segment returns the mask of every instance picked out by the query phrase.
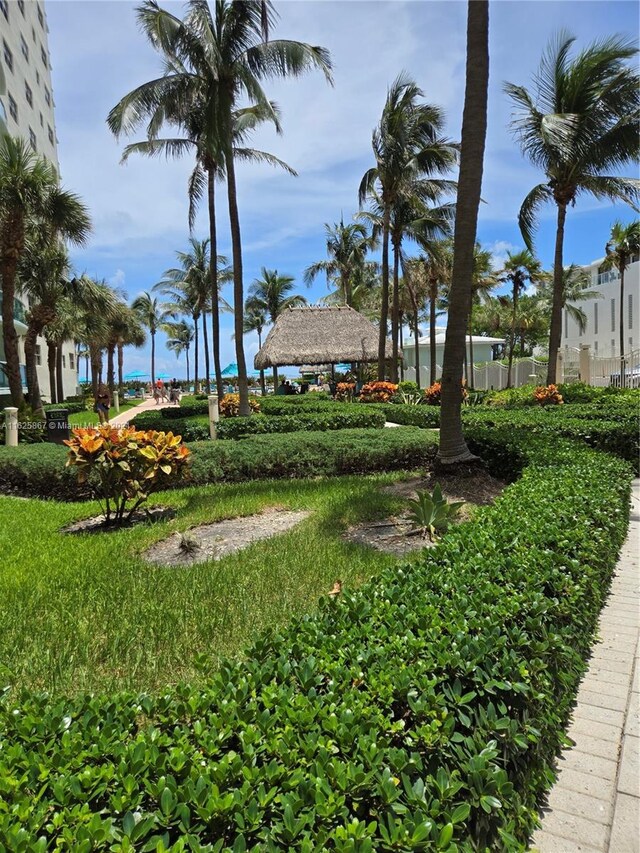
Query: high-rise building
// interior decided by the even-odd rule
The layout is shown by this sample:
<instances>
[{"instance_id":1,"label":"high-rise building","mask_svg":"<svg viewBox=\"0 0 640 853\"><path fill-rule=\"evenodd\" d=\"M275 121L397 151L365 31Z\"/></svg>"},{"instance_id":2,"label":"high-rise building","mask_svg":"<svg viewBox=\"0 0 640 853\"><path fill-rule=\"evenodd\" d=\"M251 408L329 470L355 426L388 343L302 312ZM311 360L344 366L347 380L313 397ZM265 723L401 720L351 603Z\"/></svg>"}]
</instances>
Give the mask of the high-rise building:
<instances>
[{"instance_id":1,"label":"high-rise building","mask_svg":"<svg viewBox=\"0 0 640 853\"><path fill-rule=\"evenodd\" d=\"M44 156L54 167L59 175L51 68L48 45L48 32L44 0L0 0L0 133L3 121L10 136L24 138L40 156ZM77 368L74 344L70 341L63 345L62 372L65 396L74 394L77 386ZM47 346L44 338L37 338L38 375L41 393L45 401L50 400L47 361ZM26 298L20 295L15 301L14 322L18 333L21 359L24 365L24 336L28 330L25 322L28 306ZM8 387L4 365L4 349L0 330L0 400L7 399Z\"/></svg>"}]
</instances>

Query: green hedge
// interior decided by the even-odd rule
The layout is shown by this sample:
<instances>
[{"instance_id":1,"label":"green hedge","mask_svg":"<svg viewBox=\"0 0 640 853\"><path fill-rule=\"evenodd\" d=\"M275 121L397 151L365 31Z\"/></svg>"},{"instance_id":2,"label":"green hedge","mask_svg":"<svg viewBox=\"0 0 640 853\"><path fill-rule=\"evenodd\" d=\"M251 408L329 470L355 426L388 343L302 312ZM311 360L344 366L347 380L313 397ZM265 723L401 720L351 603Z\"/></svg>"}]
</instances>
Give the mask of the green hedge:
<instances>
[{"instance_id":1,"label":"green hedge","mask_svg":"<svg viewBox=\"0 0 640 853\"><path fill-rule=\"evenodd\" d=\"M236 439L258 434L337 430L353 428L383 428L386 416L380 411L371 411L364 407L356 405L343 408L338 405L328 404L332 407L309 413L298 409L279 416L257 414L249 417L222 418L218 423L217 434L219 439ZM185 441L197 441L206 440L209 436L209 419L202 416L188 417L179 417L180 408L142 412L131 422L139 429L169 431L182 435Z\"/></svg>"},{"instance_id":2,"label":"green hedge","mask_svg":"<svg viewBox=\"0 0 640 853\"><path fill-rule=\"evenodd\" d=\"M69 415L77 413L86 412L87 410L87 405L85 400L80 401L76 400L77 401L65 401L64 403L56 404L48 404L44 406L44 411L66 409Z\"/></svg>"},{"instance_id":3,"label":"green hedge","mask_svg":"<svg viewBox=\"0 0 640 853\"><path fill-rule=\"evenodd\" d=\"M387 421L398 424L416 426L423 428L435 428L439 427L440 419L440 408L436 406L396 404L394 403L380 404L385 414Z\"/></svg>"},{"instance_id":4,"label":"green hedge","mask_svg":"<svg viewBox=\"0 0 640 853\"><path fill-rule=\"evenodd\" d=\"M518 851L526 849L542 794L552 783L554 758L563 744L563 734L627 525L631 474L628 464L574 442L477 425L469 435L487 454L495 451L522 476L493 506L482 509L475 523L457 527L415 564L390 568L358 590L321 602L318 612L257 640L243 662L224 664L204 690L182 686L160 695L88 696L70 700L5 692L0 713L0 844L13 851L70 848L75 850L344 851ZM423 435L417 431L386 430L380 434Z\"/></svg>"},{"instance_id":5,"label":"green hedge","mask_svg":"<svg viewBox=\"0 0 640 853\"><path fill-rule=\"evenodd\" d=\"M304 432L247 437L244 441L206 441L189 444L193 454L191 469L191 483L236 482L258 479L321 476L416 468L434 457L437 447L435 437L415 430L397 428L393 430L351 429L332 432ZM57 445L42 444L15 448L0 447L0 493L65 500L84 500L90 496L86 486L78 486L74 470L65 467L66 449Z\"/></svg>"}]
</instances>

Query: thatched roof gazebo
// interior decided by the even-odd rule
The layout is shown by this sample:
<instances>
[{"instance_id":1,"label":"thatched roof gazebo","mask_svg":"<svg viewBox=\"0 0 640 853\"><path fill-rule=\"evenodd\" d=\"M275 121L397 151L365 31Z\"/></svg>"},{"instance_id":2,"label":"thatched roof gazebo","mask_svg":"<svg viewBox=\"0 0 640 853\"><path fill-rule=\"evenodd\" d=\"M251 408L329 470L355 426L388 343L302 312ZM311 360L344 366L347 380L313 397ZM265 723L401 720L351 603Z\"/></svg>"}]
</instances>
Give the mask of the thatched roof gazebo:
<instances>
[{"instance_id":1,"label":"thatched roof gazebo","mask_svg":"<svg viewBox=\"0 0 640 853\"><path fill-rule=\"evenodd\" d=\"M354 362L366 363L378 361L378 329L372 322L349 306L306 306L288 308L278 316L263 345L254 358L254 367L261 370L270 367L302 365L334 364ZM386 340L386 358L392 357L392 343Z\"/></svg>"}]
</instances>

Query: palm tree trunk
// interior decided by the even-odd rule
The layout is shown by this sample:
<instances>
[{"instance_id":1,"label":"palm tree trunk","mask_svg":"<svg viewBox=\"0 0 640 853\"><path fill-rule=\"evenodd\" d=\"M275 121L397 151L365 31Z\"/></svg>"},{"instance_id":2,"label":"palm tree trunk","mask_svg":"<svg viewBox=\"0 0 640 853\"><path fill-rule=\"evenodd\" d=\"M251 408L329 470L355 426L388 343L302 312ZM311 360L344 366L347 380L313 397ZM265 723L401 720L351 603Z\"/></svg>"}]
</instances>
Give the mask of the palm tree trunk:
<instances>
[{"instance_id":1,"label":"palm tree trunk","mask_svg":"<svg viewBox=\"0 0 640 853\"><path fill-rule=\"evenodd\" d=\"M265 375L263 369L260 369L260 383L262 396L266 396ZM259 342L259 351L262 347L261 338L262 332L263 331L259 328L257 331Z\"/></svg>"},{"instance_id":2,"label":"palm tree trunk","mask_svg":"<svg viewBox=\"0 0 640 853\"><path fill-rule=\"evenodd\" d=\"M208 342L207 317L207 312L203 311L202 315L203 337L204 356L205 366L205 386L209 394L211 390L210 373L209 343Z\"/></svg>"},{"instance_id":3,"label":"palm tree trunk","mask_svg":"<svg viewBox=\"0 0 640 853\"><path fill-rule=\"evenodd\" d=\"M92 392L95 400L97 397L100 373L101 371L101 363L102 359L101 352L97 344L90 344L90 353L91 375Z\"/></svg>"},{"instance_id":4,"label":"palm tree trunk","mask_svg":"<svg viewBox=\"0 0 640 853\"><path fill-rule=\"evenodd\" d=\"M273 371L274 394L276 393L278 385L278 371L277 366L273 366Z\"/></svg>"},{"instance_id":5,"label":"palm tree trunk","mask_svg":"<svg viewBox=\"0 0 640 853\"><path fill-rule=\"evenodd\" d=\"M483 160L486 136L489 67L488 32L489 9L487 0L468 0L466 81L461 141L461 150L454 237L454 259L442 378L440 441L438 456L441 463L450 464L475 460L466 444L462 430L460 381L466 348L465 335L468 323L474 261L474 250L483 171Z\"/></svg>"},{"instance_id":6,"label":"palm tree trunk","mask_svg":"<svg viewBox=\"0 0 640 853\"><path fill-rule=\"evenodd\" d=\"M387 206L384 211L383 219L382 242L382 274L381 307L379 335L378 358L378 380L383 381L385 376L386 341L387 333L389 290L389 242L390 220L390 211Z\"/></svg>"},{"instance_id":7,"label":"palm tree trunk","mask_svg":"<svg viewBox=\"0 0 640 853\"><path fill-rule=\"evenodd\" d=\"M392 343L391 382L397 384L398 380L398 358L399 310L399 246L394 240L393 245L393 280L391 317Z\"/></svg>"},{"instance_id":8,"label":"palm tree trunk","mask_svg":"<svg viewBox=\"0 0 640 853\"><path fill-rule=\"evenodd\" d=\"M467 387L473 388L474 384L474 365L473 342L472 316L473 310L473 294L472 296L469 309L469 320L468 324L469 334L468 336L469 340L469 363L467 379Z\"/></svg>"},{"instance_id":9,"label":"palm tree trunk","mask_svg":"<svg viewBox=\"0 0 640 853\"><path fill-rule=\"evenodd\" d=\"M561 343L562 331L563 283L563 246L566 215L566 203L557 202L558 209L556 238L554 260L553 293L549 341L549 358L547 374L547 384L556 384L556 378L557 358Z\"/></svg>"},{"instance_id":10,"label":"palm tree trunk","mask_svg":"<svg viewBox=\"0 0 640 853\"><path fill-rule=\"evenodd\" d=\"M17 249L8 256L3 257L0 269L3 286L2 293L2 323L6 369L13 406L20 408L24 403L17 334L14 324L14 304L18 251Z\"/></svg>"},{"instance_id":11,"label":"palm tree trunk","mask_svg":"<svg viewBox=\"0 0 640 853\"><path fill-rule=\"evenodd\" d=\"M620 341L620 371L621 369L620 379L622 388L626 387L626 369L625 354L624 331L624 275L626 263L622 262L619 267L620 277L620 327L619 331Z\"/></svg>"},{"instance_id":12,"label":"palm tree trunk","mask_svg":"<svg viewBox=\"0 0 640 853\"><path fill-rule=\"evenodd\" d=\"M194 343L195 347L194 358L194 393L198 393L199 357L199 340L198 317L197 315L193 315L194 325Z\"/></svg>"},{"instance_id":13,"label":"palm tree trunk","mask_svg":"<svg viewBox=\"0 0 640 853\"><path fill-rule=\"evenodd\" d=\"M512 366L516 340L517 298L518 300L518 288L517 283L514 282L514 287L512 296L513 308L509 342L508 368L506 388L512 388Z\"/></svg>"},{"instance_id":14,"label":"palm tree trunk","mask_svg":"<svg viewBox=\"0 0 640 853\"><path fill-rule=\"evenodd\" d=\"M26 375L30 406L35 414L44 416L37 372L36 357L36 345L37 338L42 330L41 324L33 319L29 323L24 345L25 349L25 355Z\"/></svg>"},{"instance_id":15,"label":"palm tree trunk","mask_svg":"<svg viewBox=\"0 0 640 853\"><path fill-rule=\"evenodd\" d=\"M57 396L55 370L56 344L52 341L47 339L47 362L49 377L50 398L52 403L58 403Z\"/></svg>"},{"instance_id":16,"label":"palm tree trunk","mask_svg":"<svg viewBox=\"0 0 640 853\"><path fill-rule=\"evenodd\" d=\"M349 273L343 270L341 273L341 287L344 297L346 306L351 306L353 301L351 285L351 279Z\"/></svg>"},{"instance_id":17,"label":"palm tree trunk","mask_svg":"<svg viewBox=\"0 0 640 853\"><path fill-rule=\"evenodd\" d=\"M116 346L115 342L110 342L107 347L107 383L111 397L112 399L115 389L115 374L114 359Z\"/></svg>"},{"instance_id":18,"label":"palm tree trunk","mask_svg":"<svg viewBox=\"0 0 640 853\"><path fill-rule=\"evenodd\" d=\"M248 416L250 412L248 397L248 388L243 336L244 316L243 272L241 238L233 154L230 141L226 151L227 182L230 226L232 241L233 275L234 289L234 324L236 359L238 371L239 405L239 416Z\"/></svg>"},{"instance_id":19,"label":"palm tree trunk","mask_svg":"<svg viewBox=\"0 0 640 853\"><path fill-rule=\"evenodd\" d=\"M404 316L401 311L399 318L399 347L401 351L404 351L403 328L403 324ZM400 370L400 380L404 382L404 359L402 359L399 366Z\"/></svg>"},{"instance_id":20,"label":"palm tree trunk","mask_svg":"<svg viewBox=\"0 0 640 853\"><path fill-rule=\"evenodd\" d=\"M63 364L62 341L57 345L56 352L56 372L57 394L57 402L60 403L64 402L64 397Z\"/></svg>"},{"instance_id":21,"label":"palm tree trunk","mask_svg":"<svg viewBox=\"0 0 640 853\"><path fill-rule=\"evenodd\" d=\"M414 338L415 360L415 380L419 389L421 388L420 369L420 358L419 339L418 312L417 309L414 313Z\"/></svg>"},{"instance_id":22,"label":"palm tree trunk","mask_svg":"<svg viewBox=\"0 0 640 853\"><path fill-rule=\"evenodd\" d=\"M118 385L119 391L121 394L124 390L123 369L124 349L124 345L122 342L118 342L117 347L117 354L118 376Z\"/></svg>"},{"instance_id":23,"label":"palm tree trunk","mask_svg":"<svg viewBox=\"0 0 640 853\"><path fill-rule=\"evenodd\" d=\"M189 350L188 345L185 350L186 358L186 381L188 387L190 380L190 373ZM220 391L218 387L217 392L220 395Z\"/></svg>"},{"instance_id":24,"label":"palm tree trunk","mask_svg":"<svg viewBox=\"0 0 640 853\"><path fill-rule=\"evenodd\" d=\"M150 330L151 338L151 376L152 388L155 389L155 331Z\"/></svg>"},{"instance_id":25,"label":"palm tree trunk","mask_svg":"<svg viewBox=\"0 0 640 853\"><path fill-rule=\"evenodd\" d=\"M214 366L217 393L220 397L223 392L220 351L220 327L219 294L217 262L217 235L215 205L215 169L208 169L208 199L210 242L210 254L211 258L210 265L211 280L212 320L212 339Z\"/></svg>"},{"instance_id":26,"label":"palm tree trunk","mask_svg":"<svg viewBox=\"0 0 640 853\"><path fill-rule=\"evenodd\" d=\"M437 295L436 284L432 283L430 294L430 312L429 319L430 341L430 386L436 382L436 306Z\"/></svg>"}]
</instances>

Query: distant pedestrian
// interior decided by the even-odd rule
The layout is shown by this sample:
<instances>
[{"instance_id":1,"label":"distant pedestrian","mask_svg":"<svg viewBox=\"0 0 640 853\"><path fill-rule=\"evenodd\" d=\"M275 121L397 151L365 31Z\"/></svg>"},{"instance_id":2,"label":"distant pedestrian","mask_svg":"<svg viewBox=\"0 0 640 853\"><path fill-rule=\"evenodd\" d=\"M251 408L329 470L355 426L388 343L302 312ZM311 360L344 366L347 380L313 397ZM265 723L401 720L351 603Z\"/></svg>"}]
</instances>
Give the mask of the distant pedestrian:
<instances>
[{"instance_id":1,"label":"distant pedestrian","mask_svg":"<svg viewBox=\"0 0 640 853\"><path fill-rule=\"evenodd\" d=\"M100 425L108 423L109 417L109 412L111 403L109 389L104 383L99 383L94 409L94 410L98 415Z\"/></svg>"}]
</instances>

